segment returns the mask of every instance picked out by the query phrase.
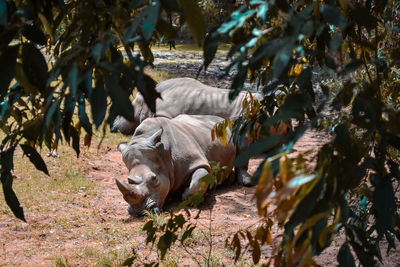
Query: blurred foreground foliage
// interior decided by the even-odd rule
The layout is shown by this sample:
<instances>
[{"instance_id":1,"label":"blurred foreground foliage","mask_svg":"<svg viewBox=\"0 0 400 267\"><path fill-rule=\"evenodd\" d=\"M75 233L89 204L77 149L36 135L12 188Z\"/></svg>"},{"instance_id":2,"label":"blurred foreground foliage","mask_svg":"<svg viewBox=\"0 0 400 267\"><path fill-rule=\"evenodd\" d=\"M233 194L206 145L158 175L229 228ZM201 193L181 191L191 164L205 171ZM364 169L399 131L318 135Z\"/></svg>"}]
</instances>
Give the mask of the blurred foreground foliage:
<instances>
[{"instance_id":1,"label":"blurred foreground foliage","mask_svg":"<svg viewBox=\"0 0 400 267\"><path fill-rule=\"evenodd\" d=\"M212 61L220 40L227 37L233 44L228 54L231 63L226 69L226 74L237 70L231 88L231 97L235 97L248 77L265 96L259 112L244 115L233 127L237 138L243 138L257 123L265 131L281 122L289 123L293 131L282 135L271 134L250 145L249 150L236 158L236 165L244 164L250 157L265 153L267 157L253 177L258 183L255 197L260 217L265 217L262 230L258 229L253 237L241 231L232 238L230 244L236 251L238 259L243 241L252 248L253 258L256 263L260 260L260 245L266 244L272 217L283 232L280 242L266 259L266 266L316 265L313 258L329 246L339 232L345 233L345 238L337 257L339 266L356 266L355 255L362 266L375 266L378 260L382 260L379 244L384 238L388 242L387 253L395 246L395 239L400 240L399 192L400 134L400 49L400 4L396 1L363 1L349 0L327 1L269 1L251 0L240 6L224 24L206 36L204 43L204 69ZM316 166L312 169L306 166L302 154L292 159L287 155L306 130L329 132L333 138L319 149ZM332 89L322 73L335 81L339 88Z\"/></svg>"},{"instance_id":2,"label":"blurred foreground foliage","mask_svg":"<svg viewBox=\"0 0 400 267\"><path fill-rule=\"evenodd\" d=\"M44 162L36 150L44 145L54 149L61 140L71 143L79 156L79 136L82 128L86 131L85 143L89 146L94 127L99 128L104 120L111 122L117 114L131 119L133 111L129 98L134 87L141 92L150 108L154 110L157 94L154 81L143 72L144 66L152 66L154 59L150 47L153 42L161 40L173 46L179 28L176 18L186 23L196 42L203 42L205 70L212 61L222 40L228 40L233 44L227 56L230 63L224 74L235 73L230 97L235 98L248 78L265 97L262 102L250 107L233 126L234 138L240 140L257 125L264 135L237 158L235 164L240 166L253 156L264 154L266 158L253 177L258 183L255 197L262 223L253 234L249 230L238 232L227 243L235 249L237 260L244 245L251 248L255 264L262 259L275 266L314 265L313 258L329 246L339 231L346 235L337 257L340 266L356 266L355 255L362 266L374 266L382 259L379 243L386 238L388 252L395 247L395 239L400 240L399 196L400 104L400 4L393 0L323 0L274 0L226 1L161 0L115 1L10 1L0 0L0 127L6 135L0 146L1 180L6 201L17 217L24 220L23 211L12 189L13 152L18 144L37 168L48 173ZM333 138L319 149L316 167L311 168L305 164L302 154L292 159L287 155L306 130L329 132ZM155 243L155 232L168 230L170 238L157 243L165 252L178 238L173 231L186 227L178 215L172 217L171 225L156 230L149 222L145 228L154 235L149 240ZM271 245L272 216L283 232L271 255L261 255L260 245ZM269 131L282 123L288 123L293 130L280 136ZM223 23L207 32L200 6L213 24ZM87 115L88 103L91 109L91 118ZM73 124L74 113L80 122ZM235 11L226 12L228 7ZM335 88L329 80L334 80Z\"/></svg>"},{"instance_id":3,"label":"blurred foreground foliage","mask_svg":"<svg viewBox=\"0 0 400 267\"><path fill-rule=\"evenodd\" d=\"M150 47L152 43L161 39L172 46L177 33L177 25L173 24L172 17L186 16L186 22L194 37L199 43L206 29L200 8L195 1L155 0L123 1L10 1L0 0L0 127L6 136L0 144L1 155L1 180L6 201L16 216L25 221L23 211L12 189L12 181L13 157L16 146L21 143L24 152L38 169L48 174L46 166L36 149L44 145L50 150L56 148L58 143L63 140L71 144L79 157L79 139L82 127L86 133L85 145L90 145L93 129L103 126L104 134L107 124L103 124L104 119L110 124L118 114L132 120L134 111L129 98L135 88L142 93L150 109L155 110L155 99L160 96L155 90L155 81L143 72L146 66L152 66L154 60ZM79 122L72 120L76 114Z\"/></svg>"}]
</instances>

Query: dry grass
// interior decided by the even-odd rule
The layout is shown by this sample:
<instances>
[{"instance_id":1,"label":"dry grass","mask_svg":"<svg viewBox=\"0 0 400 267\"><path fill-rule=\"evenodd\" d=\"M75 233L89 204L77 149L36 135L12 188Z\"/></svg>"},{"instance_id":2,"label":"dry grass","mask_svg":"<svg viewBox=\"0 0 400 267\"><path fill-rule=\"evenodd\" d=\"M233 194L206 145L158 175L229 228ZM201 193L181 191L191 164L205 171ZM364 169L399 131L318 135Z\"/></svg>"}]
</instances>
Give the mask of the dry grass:
<instances>
[{"instance_id":1,"label":"dry grass","mask_svg":"<svg viewBox=\"0 0 400 267\"><path fill-rule=\"evenodd\" d=\"M176 53L197 54L202 54L203 52L203 48L198 46L195 42L191 44L176 44L175 47L177 49L173 49L175 48L170 49L169 45L164 44L160 44L154 45L151 47L153 52L167 52ZM222 44L218 46L217 54L226 54L229 50L231 46L232 45L226 44Z\"/></svg>"}]
</instances>

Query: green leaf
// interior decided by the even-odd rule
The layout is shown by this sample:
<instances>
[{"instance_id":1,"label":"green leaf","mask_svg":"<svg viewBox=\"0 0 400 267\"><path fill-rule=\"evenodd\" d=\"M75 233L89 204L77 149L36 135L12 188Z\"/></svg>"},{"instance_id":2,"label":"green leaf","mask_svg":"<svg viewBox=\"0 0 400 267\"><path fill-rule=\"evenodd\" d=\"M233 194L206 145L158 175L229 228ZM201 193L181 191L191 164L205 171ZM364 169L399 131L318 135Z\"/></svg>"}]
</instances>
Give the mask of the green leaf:
<instances>
[{"instance_id":1,"label":"green leaf","mask_svg":"<svg viewBox=\"0 0 400 267\"><path fill-rule=\"evenodd\" d=\"M258 263L260 259L261 253L260 247L258 242L255 238L253 241L251 241L253 245L252 247L253 251L252 252L252 258L254 263L256 264Z\"/></svg>"},{"instance_id":2,"label":"green leaf","mask_svg":"<svg viewBox=\"0 0 400 267\"><path fill-rule=\"evenodd\" d=\"M174 40L176 37L178 33L178 29L175 27L174 27L164 20L165 19L160 18L159 19L156 26L157 31L163 34L166 38L170 40Z\"/></svg>"},{"instance_id":3,"label":"green leaf","mask_svg":"<svg viewBox=\"0 0 400 267\"><path fill-rule=\"evenodd\" d=\"M219 42L219 40L215 37L219 37L212 34L207 34L204 40L203 46L204 66L205 71L214 58L218 48Z\"/></svg>"},{"instance_id":4,"label":"green leaf","mask_svg":"<svg viewBox=\"0 0 400 267\"><path fill-rule=\"evenodd\" d=\"M7 2L4 0L0 0L0 25L5 26L7 23L8 18L7 17L8 13L7 15Z\"/></svg>"},{"instance_id":5,"label":"green leaf","mask_svg":"<svg viewBox=\"0 0 400 267\"><path fill-rule=\"evenodd\" d=\"M71 94L68 94L65 96L64 105L62 125L62 128L64 136L67 142L69 143L70 139L70 128L72 120L72 118L76 104L75 100L74 99Z\"/></svg>"},{"instance_id":6,"label":"green leaf","mask_svg":"<svg viewBox=\"0 0 400 267\"><path fill-rule=\"evenodd\" d=\"M337 259L340 267L355 267L355 262L347 242L345 242L341 247L337 256Z\"/></svg>"},{"instance_id":7,"label":"green leaf","mask_svg":"<svg viewBox=\"0 0 400 267\"><path fill-rule=\"evenodd\" d=\"M268 3L265 1L257 0L253 0L249 3L252 4L259 4L257 8L257 17L264 21L266 20L266 16L268 11Z\"/></svg>"},{"instance_id":8,"label":"green leaf","mask_svg":"<svg viewBox=\"0 0 400 267\"><path fill-rule=\"evenodd\" d=\"M364 250L365 248L361 246L357 243L355 242L351 242L351 244L360 262L363 267L372 267L376 266L372 253L368 252L367 252Z\"/></svg>"},{"instance_id":9,"label":"green leaf","mask_svg":"<svg viewBox=\"0 0 400 267\"><path fill-rule=\"evenodd\" d=\"M132 256L128 258L123 262L122 266L132 266L134 261L137 257L138 256L133 255L135 256Z\"/></svg>"},{"instance_id":10,"label":"green leaf","mask_svg":"<svg viewBox=\"0 0 400 267\"><path fill-rule=\"evenodd\" d=\"M234 163L235 167L238 167L243 166L247 163L250 158L256 155L258 155L262 153L271 149L281 143L282 139L282 137L277 135L272 135L258 141L250 145L248 149L242 153L239 154L236 158Z\"/></svg>"},{"instance_id":11,"label":"green leaf","mask_svg":"<svg viewBox=\"0 0 400 267\"><path fill-rule=\"evenodd\" d=\"M178 0L179 4L182 8L184 12L186 21L188 25L189 29L195 40L199 46L201 45L201 41L203 37L206 32L206 27L201 9L199 7L196 2L197 1L191 0Z\"/></svg>"},{"instance_id":12,"label":"green leaf","mask_svg":"<svg viewBox=\"0 0 400 267\"><path fill-rule=\"evenodd\" d=\"M280 49L285 46L289 40L287 39L274 39L264 44L266 45L261 46L254 52L252 57L249 62L250 66L255 64L263 59L264 56L269 57L271 57L277 54Z\"/></svg>"},{"instance_id":13,"label":"green leaf","mask_svg":"<svg viewBox=\"0 0 400 267\"><path fill-rule=\"evenodd\" d=\"M0 55L0 63L1 61L0 68L0 99L2 99L7 92L10 83L15 76L16 74L16 62L17 54L19 46L18 45L16 46L12 46L8 47L4 50L3 54Z\"/></svg>"},{"instance_id":14,"label":"green leaf","mask_svg":"<svg viewBox=\"0 0 400 267\"><path fill-rule=\"evenodd\" d=\"M129 27L125 30L124 35L124 39L123 39L125 43L129 43L132 37L136 32L137 29L145 14L142 12L134 19ZM98 50L100 50L99 48Z\"/></svg>"},{"instance_id":15,"label":"green leaf","mask_svg":"<svg viewBox=\"0 0 400 267\"><path fill-rule=\"evenodd\" d=\"M56 137L56 144L61 138L61 133L60 129L61 123L61 117L60 104L58 104L57 108L56 106L56 111L54 117L54 130Z\"/></svg>"},{"instance_id":16,"label":"green leaf","mask_svg":"<svg viewBox=\"0 0 400 267\"><path fill-rule=\"evenodd\" d=\"M49 127L50 123L52 119L56 109L59 105L60 104L60 100L59 99L57 100L52 102L47 109L45 114L43 123L41 127L40 135L40 139L39 142L41 143L43 135L46 133Z\"/></svg>"},{"instance_id":17,"label":"green leaf","mask_svg":"<svg viewBox=\"0 0 400 267\"><path fill-rule=\"evenodd\" d=\"M140 44L139 42L139 48L141 53L143 57L146 61L148 63L153 67L154 67L153 62L154 64L154 56L150 47L148 43L141 42Z\"/></svg>"},{"instance_id":18,"label":"green leaf","mask_svg":"<svg viewBox=\"0 0 400 267\"><path fill-rule=\"evenodd\" d=\"M235 261L236 263L239 258L241 253L241 247L240 240L238 234L239 233L236 233L233 238L231 243L232 247L235 251Z\"/></svg>"},{"instance_id":19,"label":"green leaf","mask_svg":"<svg viewBox=\"0 0 400 267\"><path fill-rule=\"evenodd\" d=\"M395 213L396 209L395 200L392 183L389 181L381 181L376 185L373 196L375 197L373 202L375 214L376 222L376 226L378 234L379 240L387 230L392 230L392 219Z\"/></svg>"},{"instance_id":20,"label":"green leaf","mask_svg":"<svg viewBox=\"0 0 400 267\"><path fill-rule=\"evenodd\" d=\"M308 218L312 216L312 213L318 202L315 200L320 199L320 195L324 193L323 188L324 184L322 178L312 189L310 193L303 199L300 202L293 213L290 217L290 219L285 225L285 231L290 233L296 226L303 222Z\"/></svg>"},{"instance_id":21,"label":"green leaf","mask_svg":"<svg viewBox=\"0 0 400 267\"><path fill-rule=\"evenodd\" d=\"M72 146L75 151L77 155L78 158L80 153L79 139L79 135L76 129L71 125L70 124L70 128L69 132L72 139Z\"/></svg>"},{"instance_id":22,"label":"green leaf","mask_svg":"<svg viewBox=\"0 0 400 267\"><path fill-rule=\"evenodd\" d=\"M339 50L340 51L341 46L343 39L341 34L334 34L329 43L329 50L331 51L335 51Z\"/></svg>"},{"instance_id":23,"label":"green leaf","mask_svg":"<svg viewBox=\"0 0 400 267\"><path fill-rule=\"evenodd\" d=\"M156 228L154 226L154 221L150 220L143 226L142 230L146 231L147 233L146 244L151 243L149 242L154 243L156 238L155 234Z\"/></svg>"},{"instance_id":24,"label":"green leaf","mask_svg":"<svg viewBox=\"0 0 400 267\"><path fill-rule=\"evenodd\" d=\"M1 171L4 172L9 172L14 169L13 159L15 148L16 147L12 147L0 152L0 159Z\"/></svg>"},{"instance_id":25,"label":"green leaf","mask_svg":"<svg viewBox=\"0 0 400 267\"><path fill-rule=\"evenodd\" d=\"M32 164L36 167L35 168L43 172L48 175L49 175L49 173L46 165L40 154L32 147L26 144L20 144L21 147L25 155L27 155Z\"/></svg>"},{"instance_id":26,"label":"green leaf","mask_svg":"<svg viewBox=\"0 0 400 267\"><path fill-rule=\"evenodd\" d=\"M272 66L274 77L279 78L284 71L286 69L292 55L292 45L287 45L283 48L282 48L274 58Z\"/></svg>"},{"instance_id":27,"label":"green leaf","mask_svg":"<svg viewBox=\"0 0 400 267\"><path fill-rule=\"evenodd\" d=\"M107 104L107 95L104 88L104 80L100 80L96 81L96 84L90 99L91 109L93 122L95 125L97 130L99 126L100 126L104 119L106 114Z\"/></svg>"},{"instance_id":28,"label":"green leaf","mask_svg":"<svg viewBox=\"0 0 400 267\"><path fill-rule=\"evenodd\" d=\"M142 12L144 13L146 18L143 23L141 27L142 33L143 36L146 41L150 40L152 36L159 16L159 12L160 4L158 1L151 1L150 5Z\"/></svg>"},{"instance_id":29,"label":"green leaf","mask_svg":"<svg viewBox=\"0 0 400 267\"><path fill-rule=\"evenodd\" d=\"M85 98L90 98L92 93L92 89L93 74L92 70L89 70L84 76L83 80L79 83L78 87L80 90L80 91L84 93Z\"/></svg>"},{"instance_id":30,"label":"green leaf","mask_svg":"<svg viewBox=\"0 0 400 267\"><path fill-rule=\"evenodd\" d=\"M70 90L72 97L75 97L77 92L78 82L78 76L79 74L78 69L74 64L70 70L68 76L68 84L70 88Z\"/></svg>"},{"instance_id":31,"label":"green leaf","mask_svg":"<svg viewBox=\"0 0 400 267\"><path fill-rule=\"evenodd\" d=\"M84 100L81 99L78 106L78 115L80 123L85 130L88 134L93 135L92 126L86 113ZM105 106L104 108L106 108Z\"/></svg>"},{"instance_id":32,"label":"green leaf","mask_svg":"<svg viewBox=\"0 0 400 267\"><path fill-rule=\"evenodd\" d=\"M1 174L0 179L2 184L4 197L7 204L10 208L15 216L21 220L25 221L23 210L17 198L15 193L12 188L13 177L11 171L14 167L13 160L15 148L14 146L0 152L0 156Z\"/></svg>"},{"instance_id":33,"label":"green leaf","mask_svg":"<svg viewBox=\"0 0 400 267\"><path fill-rule=\"evenodd\" d=\"M305 67L307 68L303 69L297 79L297 83L302 92L311 96L312 100L315 97L313 88L312 83L312 73L311 68Z\"/></svg>"},{"instance_id":34,"label":"green leaf","mask_svg":"<svg viewBox=\"0 0 400 267\"><path fill-rule=\"evenodd\" d=\"M155 112L156 108L156 99L162 96L155 90L156 84L156 82L149 76L144 74L143 79L144 83L143 84L142 80L137 81L137 86L140 92L143 96L146 103L152 112Z\"/></svg>"},{"instance_id":35,"label":"green leaf","mask_svg":"<svg viewBox=\"0 0 400 267\"><path fill-rule=\"evenodd\" d=\"M253 15L256 11L257 10L252 9L245 11L244 10L242 7L232 13L231 18L229 21L224 23L217 29L218 33L224 34L230 31L230 35L232 33L232 29L241 27L246 20Z\"/></svg>"},{"instance_id":36,"label":"green leaf","mask_svg":"<svg viewBox=\"0 0 400 267\"><path fill-rule=\"evenodd\" d=\"M344 70L339 73L342 75L346 75L355 71L363 64L363 61L359 60L353 60L353 61L349 63L345 66Z\"/></svg>"},{"instance_id":37,"label":"green leaf","mask_svg":"<svg viewBox=\"0 0 400 267\"><path fill-rule=\"evenodd\" d=\"M112 74L114 75L107 76L105 79L105 83L110 96L113 103L116 103L113 106L117 115L121 115L122 116L128 120L133 120L134 112L133 107L130 100L129 99L129 95L126 91L121 88L118 82L116 74Z\"/></svg>"},{"instance_id":38,"label":"green leaf","mask_svg":"<svg viewBox=\"0 0 400 267\"><path fill-rule=\"evenodd\" d=\"M182 11L180 7L179 6L179 5L176 0L161 0L161 3L164 8L170 11L175 12L180 12Z\"/></svg>"},{"instance_id":39,"label":"green leaf","mask_svg":"<svg viewBox=\"0 0 400 267\"><path fill-rule=\"evenodd\" d=\"M177 238L177 236L173 233L171 231L167 230L164 235L162 235L159 239L157 246L158 249L161 253L161 260L163 260L167 251L175 241Z\"/></svg>"},{"instance_id":40,"label":"green leaf","mask_svg":"<svg viewBox=\"0 0 400 267\"><path fill-rule=\"evenodd\" d=\"M28 24L24 25L21 32L27 39L39 45L46 45L47 43L47 39L43 32L37 27L33 24L31 25Z\"/></svg>"},{"instance_id":41,"label":"green leaf","mask_svg":"<svg viewBox=\"0 0 400 267\"><path fill-rule=\"evenodd\" d=\"M355 20L358 25L363 26L369 31L373 30L376 27L377 23L377 18L373 15L371 13L366 7L358 3L356 3L352 9L350 13L351 18Z\"/></svg>"},{"instance_id":42,"label":"green leaf","mask_svg":"<svg viewBox=\"0 0 400 267\"><path fill-rule=\"evenodd\" d=\"M295 177L290 180L287 186L289 188L293 188L298 187L307 183L315 179L316 176L313 174L309 175L299 175Z\"/></svg>"},{"instance_id":43,"label":"green leaf","mask_svg":"<svg viewBox=\"0 0 400 267\"><path fill-rule=\"evenodd\" d=\"M34 119L29 120L23 123L23 128L22 133L23 137L29 140L36 142L39 136L40 136L40 132L43 120L43 116L39 116Z\"/></svg>"},{"instance_id":44,"label":"green leaf","mask_svg":"<svg viewBox=\"0 0 400 267\"><path fill-rule=\"evenodd\" d=\"M15 193L12 188L12 183L13 177L10 171L6 171L8 172L2 172L0 177L2 184L4 197L7 204L10 208L14 215L18 218L26 222L24 215L23 209L20 205L20 203Z\"/></svg>"},{"instance_id":45,"label":"green leaf","mask_svg":"<svg viewBox=\"0 0 400 267\"><path fill-rule=\"evenodd\" d=\"M45 96L47 96L47 91L46 89L49 76L47 70L48 70L46 61L44 57L40 51L31 43L24 43L22 50L22 64L23 70L26 76L31 84L37 87L38 90Z\"/></svg>"},{"instance_id":46,"label":"green leaf","mask_svg":"<svg viewBox=\"0 0 400 267\"><path fill-rule=\"evenodd\" d=\"M182 242L183 242L188 238L192 236L193 231L196 227L194 226L189 227L185 232L184 230L184 233L182 234L181 241Z\"/></svg>"},{"instance_id":47,"label":"green leaf","mask_svg":"<svg viewBox=\"0 0 400 267\"><path fill-rule=\"evenodd\" d=\"M342 14L336 7L329 5L321 5L320 10L324 18L328 23L336 26L342 29L344 29L346 26L347 25L346 20Z\"/></svg>"}]
</instances>

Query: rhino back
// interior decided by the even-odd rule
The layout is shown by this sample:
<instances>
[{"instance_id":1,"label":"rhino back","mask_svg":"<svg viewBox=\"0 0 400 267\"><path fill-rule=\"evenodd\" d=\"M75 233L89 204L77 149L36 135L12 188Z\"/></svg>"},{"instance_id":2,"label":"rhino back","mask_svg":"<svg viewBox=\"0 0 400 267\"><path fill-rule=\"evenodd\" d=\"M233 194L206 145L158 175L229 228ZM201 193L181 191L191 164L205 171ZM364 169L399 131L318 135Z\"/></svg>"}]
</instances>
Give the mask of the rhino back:
<instances>
[{"instance_id":1,"label":"rhino back","mask_svg":"<svg viewBox=\"0 0 400 267\"><path fill-rule=\"evenodd\" d=\"M170 118L174 118L180 114L207 115L213 115L234 120L238 118L242 109L242 102L247 93L245 92L240 93L238 97L231 102L229 100L229 90L208 86L192 78L178 78L165 81L158 85L157 90L161 93L162 99L157 99L157 108L156 115Z\"/></svg>"}]
</instances>

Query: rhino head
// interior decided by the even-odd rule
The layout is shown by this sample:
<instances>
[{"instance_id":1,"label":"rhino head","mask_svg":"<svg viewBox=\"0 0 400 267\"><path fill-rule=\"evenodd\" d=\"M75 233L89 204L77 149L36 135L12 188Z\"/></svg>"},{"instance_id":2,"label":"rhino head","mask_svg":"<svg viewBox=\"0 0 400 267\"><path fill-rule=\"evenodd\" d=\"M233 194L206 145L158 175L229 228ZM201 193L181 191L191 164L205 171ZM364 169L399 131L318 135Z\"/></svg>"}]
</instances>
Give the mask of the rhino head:
<instances>
[{"instance_id":1,"label":"rhino head","mask_svg":"<svg viewBox=\"0 0 400 267\"><path fill-rule=\"evenodd\" d=\"M161 141L162 129L160 129L151 136L146 138L139 136L134 136L129 144L123 143L118 146L118 150L122 153L123 160L129 171L128 184L116 179L116 183L125 200L129 204L128 211L131 215L140 215L146 210L151 210L161 208L169 191L170 186L169 177L169 169L167 165L166 158L162 156L165 154L164 147Z\"/></svg>"}]
</instances>

